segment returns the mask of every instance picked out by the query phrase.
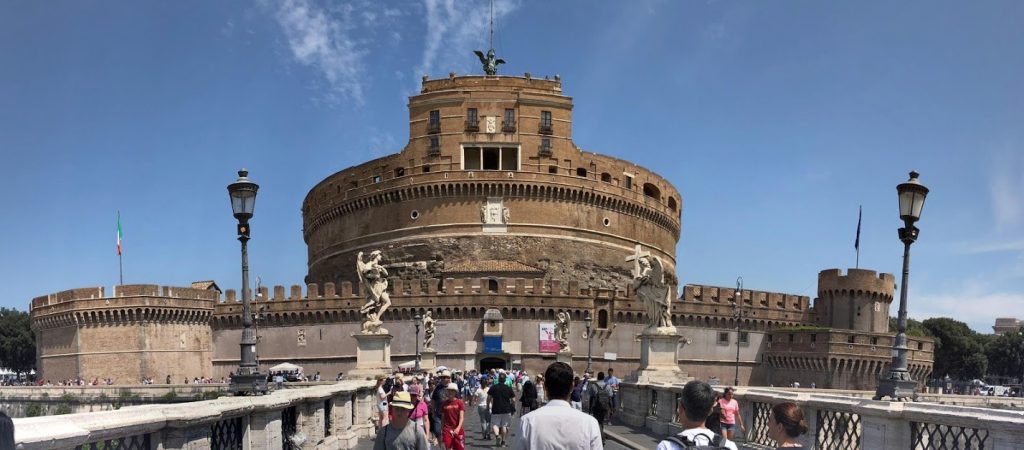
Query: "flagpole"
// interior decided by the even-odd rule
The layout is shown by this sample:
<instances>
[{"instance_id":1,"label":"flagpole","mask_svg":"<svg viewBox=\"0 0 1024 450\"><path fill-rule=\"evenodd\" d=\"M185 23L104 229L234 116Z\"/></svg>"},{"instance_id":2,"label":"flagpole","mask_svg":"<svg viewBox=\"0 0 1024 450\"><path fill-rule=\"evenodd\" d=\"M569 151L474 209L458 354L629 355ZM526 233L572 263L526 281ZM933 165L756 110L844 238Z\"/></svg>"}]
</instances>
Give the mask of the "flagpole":
<instances>
[{"instance_id":1,"label":"flagpole","mask_svg":"<svg viewBox=\"0 0 1024 450\"><path fill-rule=\"evenodd\" d=\"M123 269L121 237L122 233L121 231L120 218L120 212L118 209L117 216L117 245L119 264L119 286L123 286Z\"/></svg>"},{"instance_id":2,"label":"flagpole","mask_svg":"<svg viewBox=\"0 0 1024 450\"><path fill-rule=\"evenodd\" d=\"M859 247L861 227L862 217L862 206L859 206L858 219L858 224L857 228L855 244L856 254L856 259L855 268L859 269Z\"/></svg>"}]
</instances>

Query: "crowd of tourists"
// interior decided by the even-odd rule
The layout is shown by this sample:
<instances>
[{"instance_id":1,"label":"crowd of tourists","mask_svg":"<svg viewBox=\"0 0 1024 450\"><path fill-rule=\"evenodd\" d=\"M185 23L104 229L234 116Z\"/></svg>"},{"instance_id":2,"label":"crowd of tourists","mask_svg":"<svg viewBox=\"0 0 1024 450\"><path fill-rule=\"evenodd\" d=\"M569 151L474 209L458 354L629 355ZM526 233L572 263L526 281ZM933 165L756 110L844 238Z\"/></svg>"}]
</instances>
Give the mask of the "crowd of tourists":
<instances>
[{"instance_id":1,"label":"crowd of tourists","mask_svg":"<svg viewBox=\"0 0 1024 450\"><path fill-rule=\"evenodd\" d=\"M603 449L605 440L603 426L617 410L619 380L611 369L592 380L588 374L575 374L569 365L556 362L547 367L544 373L531 375L524 371L502 370L459 372L443 368L437 372L407 375L398 372L377 378L376 426L375 450L463 450L466 445L466 429L467 409L479 416L480 430L469 430L479 432L481 440L491 440L496 448L509 447L514 450L539 449ZM726 388L720 396L707 382L691 381L684 386L677 405L677 415L684 431L660 441L656 450L680 450L695 448L736 450L736 435L747 432L732 388ZM800 447L801 436L807 432L807 425L798 406L792 403L782 403L772 407L768 420L768 435L777 442L779 448ZM518 426L512 430L514 417L519 417Z\"/></svg>"}]
</instances>

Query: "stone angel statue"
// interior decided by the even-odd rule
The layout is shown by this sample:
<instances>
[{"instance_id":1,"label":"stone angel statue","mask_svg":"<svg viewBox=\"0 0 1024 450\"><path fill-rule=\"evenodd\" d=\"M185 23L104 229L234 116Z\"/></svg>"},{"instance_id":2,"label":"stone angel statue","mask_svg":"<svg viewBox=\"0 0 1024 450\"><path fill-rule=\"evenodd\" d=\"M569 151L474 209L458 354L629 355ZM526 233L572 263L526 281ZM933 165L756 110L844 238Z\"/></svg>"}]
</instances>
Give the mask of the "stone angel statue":
<instances>
[{"instance_id":1,"label":"stone angel statue","mask_svg":"<svg viewBox=\"0 0 1024 450\"><path fill-rule=\"evenodd\" d=\"M645 333L675 333L676 331L672 323L670 311L671 303L671 290L664 280L664 268L659 258L647 255L637 258L634 270L634 279L632 283L633 290L642 301L647 312L649 323Z\"/></svg>"},{"instance_id":2,"label":"stone angel statue","mask_svg":"<svg viewBox=\"0 0 1024 450\"><path fill-rule=\"evenodd\" d=\"M422 319L422 323L424 330L424 350L433 350L432 345L436 332L436 320L432 318L432 314L430 310L427 310Z\"/></svg>"},{"instance_id":3,"label":"stone angel statue","mask_svg":"<svg viewBox=\"0 0 1024 450\"><path fill-rule=\"evenodd\" d=\"M571 352L568 339L569 338L570 330L569 326L570 322L568 313L564 312L558 312L554 336L560 347L560 352Z\"/></svg>"},{"instance_id":4,"label":"stone angel statue","mask_svg":"<svg viewBox=\"0 0 1024 450\"><path fill-rule=\"evenodd\" d=\"M378 250L373 250L366 261L363 260L363 252L358 252L356 265L358 277L366 298L366 303L359 309L363 316L362 333L367 334L383 334L388 333L386 329L381 328L383 315L391 303L390 298L387 292L388 284L387 278L389 274L385 268L379 264L383 254Z\"/></svg>"},{"instance_id":5,"label":"stone angel statue","mask_svg":"<svg viewBox=\"0 0 1024 450\"><path fill-rule=\"evenodd\" d=\"M507 63L503 59L495 58L495 53L493 49L487 51L486 58L481 50L475 50L474 52L478 57L482 65L486 75L496 75L497 67L498 65Z\"/></svg>"}]
</instances>

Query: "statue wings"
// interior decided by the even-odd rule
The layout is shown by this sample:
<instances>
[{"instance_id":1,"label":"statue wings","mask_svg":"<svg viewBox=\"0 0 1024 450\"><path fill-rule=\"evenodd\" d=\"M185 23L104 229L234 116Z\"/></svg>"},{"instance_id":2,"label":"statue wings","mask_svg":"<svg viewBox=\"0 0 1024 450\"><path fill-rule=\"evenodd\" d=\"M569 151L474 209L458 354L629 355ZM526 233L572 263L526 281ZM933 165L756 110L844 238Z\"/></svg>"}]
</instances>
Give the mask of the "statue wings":
<instances>
[{"instance_id":1,"label":"statue wings","mask_svg":"<svg viewBox=\"0 0 1024 450\"><path fill-rule=\"evenodd\" d=\"M359 281L362 286L367 286L367 281L364 274L367 269L367 264L363 260L363 252L361 251L357 253L356 269L358 276Z\"/></svg>"},{"instance_id":2,"label":"statue wings","mask_svg":"<svg viewBox=\"0 0 1024 450\"><path fill-rule=\"evenodd\" d=\"M487 64L487 60L483 52L479 50L474 50L474 52L478 57L481 63L485 65Z\"/></svg>"}]
</instances>

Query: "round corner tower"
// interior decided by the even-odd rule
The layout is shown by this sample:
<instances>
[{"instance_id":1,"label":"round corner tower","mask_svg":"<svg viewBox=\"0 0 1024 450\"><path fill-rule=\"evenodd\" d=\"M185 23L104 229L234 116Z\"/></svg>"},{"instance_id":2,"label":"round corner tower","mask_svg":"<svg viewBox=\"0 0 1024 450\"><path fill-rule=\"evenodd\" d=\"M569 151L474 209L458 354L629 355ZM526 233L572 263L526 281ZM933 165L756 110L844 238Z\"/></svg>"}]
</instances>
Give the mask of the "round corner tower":
<instances>
[{"instance_id":1,"label":"round corner tower","mask_svg":"<svg viewBox=\"0 0 1024 450\"><path fill-rule=\"evenodd\" d=\"M117 384L133 384L148 376L163 382L163 376L169 376L176 382L184 378L212 376L211 358L213 343L210 322L219 294L214 290L150 285L118 285L109 297L103 287L73 289L34 298L30 305L31 325L37 340L37 368L40 378L52 381L80 378L87 380L111 378Z\"/></svg>"},{"instance_id":2,"label":"round corner tower","mask_svg":"<svg viewBox=\"0 0 1024 450\"><path fill-rule=\"evenodd\" d=\"M820 325L834 328L877 333L888 333L889 309L895 290L895 278L892 274L884 273L879 274L871 270L850 268L844 276L839 268L820 271L818 278L818 297L814 303Z\"/></svg>"},{"instance_id":3,"label":"round corner tower","mask_svg":"<svg viewBox=\"0 0 1024 450\"><path fill-rule=\"evenodd\" d=\"M562 94L562 80L504 76L451 76L445 79L423 80L421 93L409 99L409 140L403 151L334 173L312 188L302 204L304 239L308 247L308 283L356 282L355 261L357 253L383 249L391 275L409 279L457 277L473 275L574 280L587 287L622 287L631 277L624 259L638 244L665 263L667 276L674 282L676 244L679 238L682 200L677 190L662 177L631 162L580 150L572 140L572 98Z\"/></svg>"}]
</instances>

